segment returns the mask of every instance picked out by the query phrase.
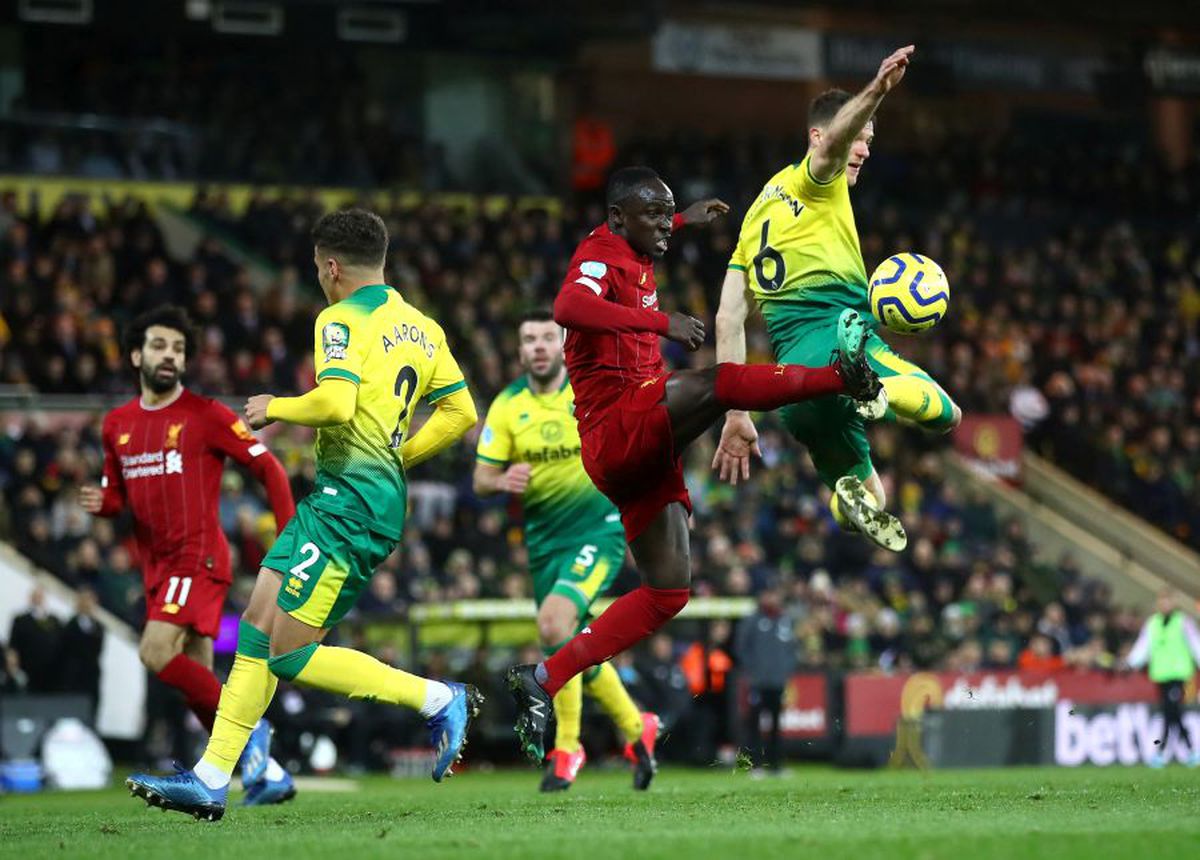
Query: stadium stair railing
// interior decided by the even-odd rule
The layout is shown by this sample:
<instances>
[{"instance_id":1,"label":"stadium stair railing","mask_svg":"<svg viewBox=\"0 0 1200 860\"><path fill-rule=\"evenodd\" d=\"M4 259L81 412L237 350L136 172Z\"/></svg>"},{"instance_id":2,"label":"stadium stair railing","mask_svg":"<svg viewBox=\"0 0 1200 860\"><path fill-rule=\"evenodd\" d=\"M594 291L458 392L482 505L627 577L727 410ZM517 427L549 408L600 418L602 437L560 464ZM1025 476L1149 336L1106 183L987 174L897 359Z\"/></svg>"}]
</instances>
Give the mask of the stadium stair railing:
<instances>
[{"instance_id":1,"label":"stadium stair railing","mask_svg":"<svg viewBox=\"0 0 1200 860\"><path fill-rule=\"evenodd\" d=\"M1142 609L1149 608L1159 589L1172 586L1183 598L1196 599L1195 589L1190 591L1179 586L1174 579L1169 579L1150 569L1109 540L1110 534L1104 527L1088 522L1076 522L1044 504L1032 495L995 478L982 474L956 453L948 453L944 461L947 479L964 489L979 489L1002 517L1018 518L1030 539L1044 558L1056 558L1068 553L1074 555L1085 575L1105 581L1113 590L1115 599L1120 603Z\"/></svg>"},{"instance_id":2,"label":"stadium stair railing","mask_svg":"<svg viewBox=\"0 0 1200 860\"><path fill-rule=\"evenodd\" d=\"M1023 491L1038 504L1102 539L1121 554L1194 600L1200 599L1200 555L1169 535L1042 458L1027 451L1023 456Z\"/></svg>"}]
</instances>

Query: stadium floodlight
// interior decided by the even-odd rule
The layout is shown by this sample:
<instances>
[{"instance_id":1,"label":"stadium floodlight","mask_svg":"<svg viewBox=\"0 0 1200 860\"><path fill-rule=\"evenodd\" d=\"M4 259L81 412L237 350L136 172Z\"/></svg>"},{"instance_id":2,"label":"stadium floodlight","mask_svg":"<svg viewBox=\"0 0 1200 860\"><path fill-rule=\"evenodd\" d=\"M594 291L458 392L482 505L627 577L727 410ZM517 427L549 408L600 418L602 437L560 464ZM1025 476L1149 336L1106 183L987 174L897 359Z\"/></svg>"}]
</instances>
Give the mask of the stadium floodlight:
<instances>
[{"instance_id":1,"label":"stadium floodlight","mask_svg":"<svg viewBox=\"0 0 1200 860\"><path fill-rule=\"evenodd\" d=\"M258 2L258 0L225 0L213 6L212 25L214 31L225 34L241 35L280 36L284 26L284 11L281 4L273 2Z\"/></svg>"},{"instance_id":2,"label":"stadium floodlight","mask_svg":"<svg viewBox=\"0 0 1200 860\"><path fill-rule=\"evenodd\" d=\"M20 0L18 11L19 19L24 22L82 25L91 24L93 17L93 0Z\"/></svg>"}]
</instances>

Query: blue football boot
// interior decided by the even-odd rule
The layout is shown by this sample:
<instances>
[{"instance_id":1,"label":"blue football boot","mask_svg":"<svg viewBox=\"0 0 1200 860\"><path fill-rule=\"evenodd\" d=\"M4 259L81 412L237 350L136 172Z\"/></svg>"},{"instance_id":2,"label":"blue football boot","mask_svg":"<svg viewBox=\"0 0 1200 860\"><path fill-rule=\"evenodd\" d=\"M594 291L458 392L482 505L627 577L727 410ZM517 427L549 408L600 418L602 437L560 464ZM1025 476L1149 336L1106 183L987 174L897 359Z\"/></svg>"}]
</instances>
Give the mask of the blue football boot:
<instances>
[{"instance_id":1,"label":"blue football boot","mask_svg":"<svg viewBox=\"0 0 1200 860\"><path fill-rule=\"evenodd\" d=\"M279 804L293 799L296 795L296 791L292 777L288 772L283 771L281 779L273 780L265 776L260 780L245 787L245 794L242 802L243 806L257 806Z\"/></svg>"},{"instance_id":2,"label":"blue football boot","mask_svg":"<svg viewBox=\"0 0 1200 860\"><path fill-rule=\"evenodd\" d=\"M452 775L451 766L461 759L467 740L467 733L471 719L478 715L484 697L474 686L453 682L445 682L452 692L452 700L427 721L427 725L430 730L430 741L436 752L432 776L434 782L441 782L444 776Z\"/></svg>"},{"instance_id":3,"label":"blue football boot","mask_svg":"<svg viewBox=\"0 0 1200 860\"><path fill-rule=\"evenodd\" d=\"M176 764L173 776L158 776L136 773L126 779L126 785L134 796L143 798L149 806L157 807L165 811L178 811L192 816L199 820L218 821L223 817L229 787L214 790L208 788L195 773Z\"/></svg>"},{"instance_id":4,"label":"blue football boot","mask_svg":"<svg viewBox=\"0 0 1200 860\"><path fill-rule=\"evenodd\" d=\"M270 759L270 749L272 733L272 727L266 719L260 719L252 731L240 758L239 763L243 787L248 788L264 779L268 763Z\"/></svg>"}]
</instances>

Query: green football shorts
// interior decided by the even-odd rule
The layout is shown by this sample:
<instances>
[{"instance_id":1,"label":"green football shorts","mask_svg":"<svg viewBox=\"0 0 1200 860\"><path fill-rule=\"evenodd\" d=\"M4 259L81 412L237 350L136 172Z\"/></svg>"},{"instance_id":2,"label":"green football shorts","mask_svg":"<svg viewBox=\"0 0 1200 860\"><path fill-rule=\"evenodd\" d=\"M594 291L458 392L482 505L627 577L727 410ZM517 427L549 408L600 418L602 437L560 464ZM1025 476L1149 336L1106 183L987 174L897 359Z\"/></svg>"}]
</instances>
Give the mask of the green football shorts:
<instances>
[{"instance_id":1,"label":"green football shorts","mask_svg":"<svg viewBox=\"0 0 1200 860\"><path fill-rule=\"evenodd\" d=\"M823 397L781 408L780 415L784 424L795 439L806 446L821 480L831 489L840 477L852 475L864 481L874 472L864 420L858 414L852 401L844 397ZM819 367L829 364L837 345L837 321L839 309L835 309L828 321L793 328L786 339L773 344L779 362ZM873 330L866 343L867 358L881 379L899 376L917 376L932 382L932 378L921 368L897 355ZM948 398L944 406L947 415L952 411Z\"/></svg>"},{"instance_id":2,"label":"green football shorts","mask_svg":"<svg viewBox=\"0 0 1200 860\"><path fill-rule=\"evenodd\" d=\"M623 565L626 549L624 533L618 533L581 538L579 543L562 548L554 548L539 552L530 551L529 562L533 577L535 601L539 608L549 594L559 594L575 603L581 623L589 618L589 610L594 601L605 594Z\"/></svg>"},{"instance_id":3,"label":"green football shorts","mask_svg":"<svg viewBox=\"0 0 1200 860\"><path fill-rule=\"evenodd\" d=\"M316 509L305 498L262 562L263 567L279 572L283 578L277 601L279 607L301 622L322 629L337 625L353 606L370 581L375 569L396 547L397 541L372 531L366 524Z\"/></svg>"}]
</instances>

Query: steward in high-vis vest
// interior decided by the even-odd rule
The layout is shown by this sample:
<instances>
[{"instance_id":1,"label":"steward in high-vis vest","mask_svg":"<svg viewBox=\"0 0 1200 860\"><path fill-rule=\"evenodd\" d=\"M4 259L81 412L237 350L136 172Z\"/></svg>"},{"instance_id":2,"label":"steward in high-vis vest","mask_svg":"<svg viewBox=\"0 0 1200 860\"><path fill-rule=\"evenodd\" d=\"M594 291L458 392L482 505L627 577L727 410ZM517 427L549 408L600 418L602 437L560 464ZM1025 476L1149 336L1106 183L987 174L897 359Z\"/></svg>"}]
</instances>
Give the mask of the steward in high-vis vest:
<instances>
[{"instance_id":1,"label":"steward in high-vis vest","mask_svg":"<svg viewBox=\"0 0 1200 860\"><path fill-rule=\"evenodd\" d=\"M1157 612L1146 621L1127 658L1128 667L1138 669L1148 665L1148 677L1159 687L1163 718L1163 736L1151 764L1160 767L1169 760L1168 743L1173 727L1190 752L1189 764L1200 767L1200 750L1182 721L1186 685L1193 679L1200 660L1200 633L1194 620L1179 610L1170 591L1162 591L1158 596L1156 603Z\"/></svg>"}]
</instances>

